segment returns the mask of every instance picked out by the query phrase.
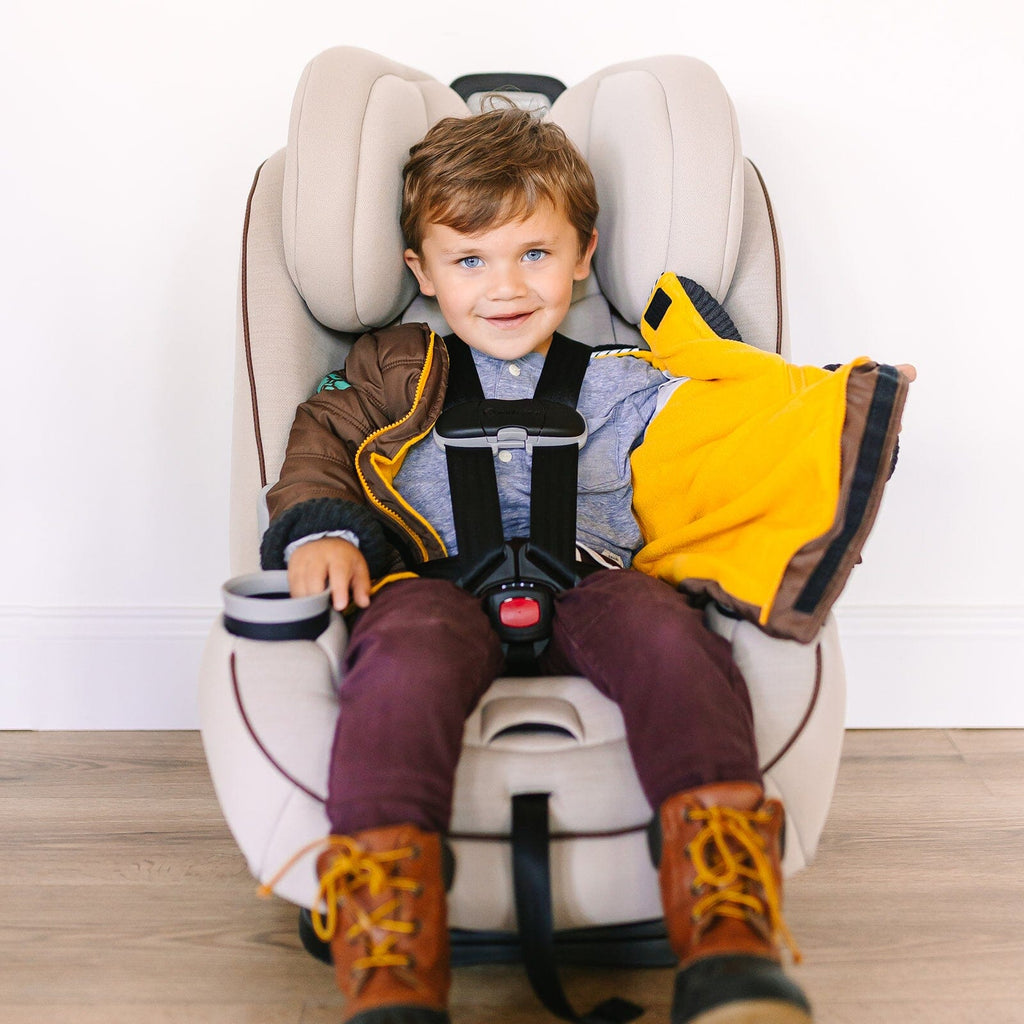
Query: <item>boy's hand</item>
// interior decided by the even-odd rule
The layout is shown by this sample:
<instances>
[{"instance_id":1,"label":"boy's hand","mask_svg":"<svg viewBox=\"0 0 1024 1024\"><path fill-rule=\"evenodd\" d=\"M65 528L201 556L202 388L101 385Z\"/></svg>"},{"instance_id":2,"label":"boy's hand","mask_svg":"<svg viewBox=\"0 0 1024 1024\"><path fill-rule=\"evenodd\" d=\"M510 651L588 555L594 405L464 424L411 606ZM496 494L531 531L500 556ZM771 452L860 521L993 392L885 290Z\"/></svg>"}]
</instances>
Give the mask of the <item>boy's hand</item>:
<instances>
[{"instance_id":1,"label":"boy's hand","mask_svg":"<svg viewBox=\"0 0 1024 1024\"><path fill-rule=\"evenodd\" d=\"M895 368L906 376L911 383L916 379L917 374L916 367L911 364L897 364Z\"/></svg>"},{"instance_id":2,"label":"boy's hand","mask_svg":"<svg viewBox=\"0 0 1024 1024\"><path fill-rule=\"evenodd\" d=\"M365 558L356 546L340 538L323 538L300 545L294 550L289 561L288 570L289 589L292 597L310 596L321 593L329 586L334 608L340 612L352 601L359 607L366 608L370 602L370 575Z\"/></svg>"}]
</instances>

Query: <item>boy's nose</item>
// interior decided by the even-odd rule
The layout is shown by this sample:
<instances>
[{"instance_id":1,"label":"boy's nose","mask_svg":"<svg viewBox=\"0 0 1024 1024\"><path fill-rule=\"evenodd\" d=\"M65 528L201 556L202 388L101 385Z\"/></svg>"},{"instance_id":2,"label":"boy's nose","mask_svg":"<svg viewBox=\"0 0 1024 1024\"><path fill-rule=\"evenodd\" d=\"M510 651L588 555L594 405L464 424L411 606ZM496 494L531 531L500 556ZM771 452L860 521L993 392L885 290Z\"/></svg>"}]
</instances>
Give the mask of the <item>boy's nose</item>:
<instances>
[{"instance_id":1,"label":"boy's nose","mask_svg":"<svg viewBox=\"0 0 1024 1024\"><path fill-rule=\"evenodd\" d=\"M514 298L524 293L524 281L522 273L517 266L496 270L491 279L489 291L491 297L497 299Z\"/></svg>"}]
</instances>

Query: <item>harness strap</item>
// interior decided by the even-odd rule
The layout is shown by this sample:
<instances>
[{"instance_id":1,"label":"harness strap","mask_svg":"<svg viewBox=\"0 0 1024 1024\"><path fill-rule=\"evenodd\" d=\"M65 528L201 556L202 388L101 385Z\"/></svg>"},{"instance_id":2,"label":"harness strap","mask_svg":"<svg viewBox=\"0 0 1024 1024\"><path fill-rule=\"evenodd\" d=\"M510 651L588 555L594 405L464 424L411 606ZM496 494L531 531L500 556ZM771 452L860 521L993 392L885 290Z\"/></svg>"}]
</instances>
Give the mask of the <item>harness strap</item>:
<instances>
[{"instance_id":1,"label":"harness strap","mask_svg":"<svg viewBox=\"0 0 1024 1024\"><path fill-rule=\"evenodd\" d=\"M592 353L588 346L556 333L553 338L540 375L534 397L549 400L576 407L584 378Z\"/></svg>"},{"instance_id":2,"label":"harness strap","mask_svg":"<svg viewBox=\"0 0 1024 1024\"><path fill-rule=\"evenodd\" d=\"M474 570L474 575L493 559L497 559L503 547L504 541L500 503L493 453L489 448L460 448L448 447L445 452L447 464L455 531L458 545L458 563L467 570Z\"/></svg>"},{"instance_id":3,"label":"harness strap","mask_svg":"<svg viewBox=\"0 0 1024 1024\"><path fill-rule=\"evenodd\" d=\"M459 563L467 568L476 567L502 549L504 540L501 522L501 513L493 455L489 449L462 449L446 448L446 457L456 537L459 551ZM454 335L444 338L449 357L449 373L444 409L461 403L485 398L470 347Z\"/></svg>"},{"instance_id":4,"label":"harness strap","mask_svg":"<svg viewBox=\"0 0 1024 1024\"><path fill-rule=\"evenodd\" d=\"M534 450L531 477L530 530L532 544L562 565L571 566L575 561L578 479L578 446L566 445ZM555 334L546 359L533 397L560 402L575 408L592 352L587 346Z\"/></svg>"},{"instance_id":5,"label":"harness strap","mask_svg":"<svg viewBox=\"0 0 1024 1024\"><path fill-rule=\"evenodd\" d=\"M449 357L449 369L446 395L444 405L445 410L458 403L485 398L470 347L453 334L443 338Z\"/></svg>"},{"instance_id":6,"label":"harness strap","mask_svg":"<svg viewBox=\"0 0 1024 1024\"><path fill-rule=\"evenodd\" d=\"M515 794L512 799L512 842L514 891L518 928L526 972L536 995L551 1013L574 1024L627 1024L643 1014L643 1009L635 1004L617 997L609 998L584 1015L577 1014L569 1002L556 969L550 873L549 794L545 793Z\"/></svg>"}]
</instances>

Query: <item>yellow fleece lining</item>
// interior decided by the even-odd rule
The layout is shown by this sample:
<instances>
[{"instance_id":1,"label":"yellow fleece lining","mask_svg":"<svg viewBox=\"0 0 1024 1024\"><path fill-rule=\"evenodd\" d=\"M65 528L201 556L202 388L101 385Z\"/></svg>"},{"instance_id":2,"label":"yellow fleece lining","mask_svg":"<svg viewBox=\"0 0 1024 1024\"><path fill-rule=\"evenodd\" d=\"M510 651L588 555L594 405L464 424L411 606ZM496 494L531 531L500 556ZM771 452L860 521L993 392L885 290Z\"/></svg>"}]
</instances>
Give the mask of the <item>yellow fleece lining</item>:
<instances>
[{"instance_id":1,"label":"yellow fleece lining","mask_svg":"<svg viewBox=\"0 0 1024 1024\"><path fill-rule=\"evenodd\" d=\"M779 356L715 335L705 324L674 275L665 275L658 284L673 300L656 331L644 322L641 329L653 352L652 362L672 375L685 378L650 426L633 456L634 508L646 543L634 560L634 567L677 585L686 579L713 580L736 599L759 608L760 623L766 624L786 571L796 552L831 529L839 502L842 432L845 420L847 379L852 368L868 361L862 358L835 371L789 365Z\"/></svg>"},{"instance_id":2,"label":"yellow fleece lining","mask_svg":"<svg viewBox=\"0 0 1024 1024\"><path fill-rule=\"evenodd\" d=\"M411 446L423 439L432 429L432 425L428 430L407 442L392 459L377 453L372 453L369 458L371 463L387 485L390 494L409 516L421 523L440 546L443 556L447 556L446 546L434 527L406 501L394 486L394 481L407 453ZM426 558L426 549L420 544L420 548Z\"/></svg>"}]
</instances>

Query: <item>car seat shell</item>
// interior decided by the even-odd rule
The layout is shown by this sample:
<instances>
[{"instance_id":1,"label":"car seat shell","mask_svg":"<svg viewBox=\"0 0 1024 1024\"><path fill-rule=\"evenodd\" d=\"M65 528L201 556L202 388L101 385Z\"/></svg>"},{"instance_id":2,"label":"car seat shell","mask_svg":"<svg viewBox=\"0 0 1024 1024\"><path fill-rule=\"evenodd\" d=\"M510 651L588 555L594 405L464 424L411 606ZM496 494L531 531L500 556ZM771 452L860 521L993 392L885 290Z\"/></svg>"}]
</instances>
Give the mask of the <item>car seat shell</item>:
<instances>
[{"instance_id":1,"label":"car seat shell","mask_svg":"<svg viewBox=\"0 0 1024 1024\"><path fill-rule=\"evenodd\" d=\"M352 341L364 328L395 319L423 320L444 331L435 303L418 296L402 264L396 202L406 150L441 116L466 114L462 98L429 76L364 51L342 46L315 57L302 76L293 108L288 145L259 167L247 205L242 247L232 470L232 572L245 573L258 569L257 496L279 472L294 411L325 373L342 365ZM667 268L701 281L726 307L747 343L785 354L788 348L782 252L768 195L757 169L743 158L732 104L711 68L689 57L664 57L614 66L561 93L549 113L578 142L594 168L601 202L601 246L594 276L577 287L564 333L592 343L638 344L635 323L656 277ZM581 678L498 679L466 723L450 838L459 865L448 903L453 927L515 930L508 838L512 794L549 791L556 929L660 917L655 870L648 856L646 830L652 814L631 765L618 708ZM334 612L327 630L315 640L263 641L234 636L219 623L212 629L201 669L200 704L203 738L218 799L254 876L265 882L304 845L323 837L329 828L323 806L346 630ZM782 798L788 810L787 874L807 864L817 845L834 787L844 720L845 682L834 620L808 646L774 638L710 608L708 625L728 638L751 691L758 746L769 792ZM308 908L316 897L313 853L276 883L277 894ZM608 865L614 865L617 885L608 885Z\"/></svg>"}]
</instances>

